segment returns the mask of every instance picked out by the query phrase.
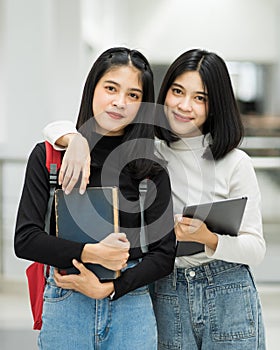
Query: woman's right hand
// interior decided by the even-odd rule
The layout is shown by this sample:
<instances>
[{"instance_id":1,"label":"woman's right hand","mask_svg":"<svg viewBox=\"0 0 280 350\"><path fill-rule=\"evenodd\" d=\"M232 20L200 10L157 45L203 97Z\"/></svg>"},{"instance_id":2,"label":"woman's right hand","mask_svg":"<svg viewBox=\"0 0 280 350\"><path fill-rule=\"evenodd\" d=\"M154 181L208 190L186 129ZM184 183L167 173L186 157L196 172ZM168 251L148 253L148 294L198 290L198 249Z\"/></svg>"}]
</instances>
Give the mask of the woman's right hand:
<instances>
[{"instance_id":1,"label":"woman's right hand","mask_svg":"<svg viewBox=\"0 0 280 350\"><path fill-rule=\"evenodd\" d=\"M66 194L69 194L72 190L77 182L81 178L80 188L79 191L81 195L85 192L87 185L89 181L90 171L90 152L87 140L79 133L75 134L66 134L56 141L57 144L64 146L68 146L65 152L62 162L59 174L58 180Z\"/></svg>"},{"instance_id":2,"label":"woman's right hand","mask_svg":"<svg viewBox=\"0 0 280 350\"><path fill-rule=\"evenodd\" d=\"M94 244L89 243L85 245L81 257L82 263L94 263L99 264L111 270L116 271L120 270L125 267L129 256L129 252L130 244L126 237L125 233L112 233L104 239L98 243Z\"/></svg>"}]
</instances>

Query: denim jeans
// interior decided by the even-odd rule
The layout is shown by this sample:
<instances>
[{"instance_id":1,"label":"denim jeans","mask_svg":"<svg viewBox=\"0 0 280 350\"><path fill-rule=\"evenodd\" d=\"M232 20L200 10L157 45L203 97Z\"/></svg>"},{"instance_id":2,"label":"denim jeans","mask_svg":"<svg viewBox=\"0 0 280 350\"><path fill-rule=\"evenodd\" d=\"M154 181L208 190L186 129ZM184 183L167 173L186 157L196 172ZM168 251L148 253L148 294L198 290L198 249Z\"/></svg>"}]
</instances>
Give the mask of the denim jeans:
<instances>
[{"instance_id":1,"label":"denim jeans","mask_svg":"<svg viewBox=\"0 0 280 350\"><path fill-rule=\"evenodd\" d=\"M153 290L153 300L158 329L159 345L158 349L187 350L265 350L264 328L260 303L252 275L248 266L216 260L206 264L187 269L175 268L172 274L154 283Z\"/></svg>"},{"instance_id":2,"label":"denim jeans","mask_svg":"<svg viewBox=\"0 0 280 350\"><path fill-rule=\"evenodd\" d=\"M157 334L156 323L148 287L143 287L131 292L116 300L112 301L108 298L100 300L93 299L72 290L67 290L57 287L51 274L45 289L44 297L43 316L43 325L39 335L38 342L39 349L44 350L125 350L129 350L133 349L138 350L148 349L157 350Z\"/></svg>"}]
</instances>

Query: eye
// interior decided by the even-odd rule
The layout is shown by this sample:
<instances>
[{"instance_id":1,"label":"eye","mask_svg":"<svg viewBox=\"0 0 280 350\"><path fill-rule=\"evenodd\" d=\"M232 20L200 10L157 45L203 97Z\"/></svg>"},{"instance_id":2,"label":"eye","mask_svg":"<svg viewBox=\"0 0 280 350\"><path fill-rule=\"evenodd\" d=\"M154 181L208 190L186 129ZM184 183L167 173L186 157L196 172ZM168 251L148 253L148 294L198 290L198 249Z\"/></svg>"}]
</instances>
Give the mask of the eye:
<instances>
[{"instance_id":1,"label":"eye","mask_svg":"<svg viewBox=\"0 0 280 350\"><path fill-rule=\"evenodd\" d=\"M110 92L116 92L116 87L112 85L108 85L104 87L106 88L105 89Z\"/></svg>"},{"instance_id":2,"label":"eye","mask_svg":"<svg viewBox=\"0 0 280 350\"><path fill-rule=\"evenodd\" d=\"M203 95L199 95L194 98L200 102L204 102L203 103L207 102L207 97Z\"/></svg>"},{"instance_id":3,"label":"eye","mask_svg":"<svg viewBox=\"0 0 280 350\"><path fill-rule=\"evenodd\" d=\"M141 97L139 94L131 92L130 94L129 92L129 97L134 100L139 100Z\"/></svg>"},{"instance_id":4,"label":"eye","mask_svg":"<svg viewBox=\"0 0 280 350\"><path fill-rule=\"evenodd\" d=\"M180 89L176 87L177 88L172 88L172 91L174 95L182 95L183 93L184 92Z\"/></svg>"}]
</instances>

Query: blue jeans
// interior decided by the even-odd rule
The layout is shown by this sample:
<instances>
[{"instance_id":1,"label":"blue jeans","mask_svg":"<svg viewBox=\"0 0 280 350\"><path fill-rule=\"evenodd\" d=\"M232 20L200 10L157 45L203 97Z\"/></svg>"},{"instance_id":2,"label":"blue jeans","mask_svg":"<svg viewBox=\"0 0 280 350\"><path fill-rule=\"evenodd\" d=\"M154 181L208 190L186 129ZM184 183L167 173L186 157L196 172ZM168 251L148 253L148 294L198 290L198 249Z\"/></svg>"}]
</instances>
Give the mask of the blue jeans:
<instances>
[{"instance_id":1,"label":"blue jeans","mask_svg":"<svg viewBox=\"0 0 280 350\"><path fill-rule=\"evenodd\" d=\"M264 328L260 303L257 291L249 267L243 265L216 260L206 264L187 269L175 268L172 274L154 283L153 290L153 300L158 329L159 349L186 350L265 350Z\"/></svg>"},{"instance_id":2,"label":"blue jeans","mask_svg":"<svg viewBox=\"0 0 280 350\"><path fill-rule=\"evenodd\" d=\"M43 325L39 335L38 342L39 349L44 350L125 350L129 350L133 349L138 350L148 349L157 350L157 334L156 323L148 287L142 287L114 301L107 298L100 300L93 299L72 290L65 290L56 286L51 274L48 280L44 295L43 317Z\"/></svg>"}]
</instances>

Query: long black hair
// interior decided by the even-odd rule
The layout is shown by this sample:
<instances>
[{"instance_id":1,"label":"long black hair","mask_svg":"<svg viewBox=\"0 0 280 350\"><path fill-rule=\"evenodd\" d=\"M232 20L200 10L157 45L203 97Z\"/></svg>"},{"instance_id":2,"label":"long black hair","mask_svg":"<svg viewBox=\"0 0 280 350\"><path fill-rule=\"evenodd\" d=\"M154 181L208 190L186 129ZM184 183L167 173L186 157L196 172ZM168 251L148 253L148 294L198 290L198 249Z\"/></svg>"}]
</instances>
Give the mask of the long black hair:
<instances>
[{"instance_id":1,"label":"long black hair","mask_svg":"<svg viewBox=\"0 0 280 350\"><path fill-rule=\"evenodd\" d=\"M130 141L130 147L125 150L124 156L130 159L134 159L129 165L130 170L134 172L137 177L141 178L147 176L154 166L152 159L156 159L154 155L153 140L154 142L154 115L153 111L154 105L154 86L153 73L149 63L145 56L137 50L133 50L123 47L115 47L107 50L100 55L94 63L87 77L84 87L76 127L88 139L89 125L95 125L92 107L92 101L96 85L101 78L109 71L113 68L120 66L127 66L132 65L139 71L142 84L142 88L143 92L141 105L133 122L125 127L123 141Z\"/></svg>"},{"instance_id":2,"label":"long black hair","mask_svg":"<svg viewBox=\"0 0 280 350\"><path fill-rule=\"evenodd\" d=\"M157 137L167 142L168 146L172 142L179 140L179 137L172 132L164 112L163 108L168 90L177 77L188 71L197 71L201 77L204 88L207 92L208 96L208 113L206 121L203 126L202 131L204 135L210 133L212 140L210 146L212 157L216 160L223 158L229 152L240 144L244 133L242 121L233 90L229 73L224 60L215 53L197 49L192 49L179 56L170 66L163 80L157 101L157 110L155 122L155 133Z\"/></svg>"}]
</instances>

